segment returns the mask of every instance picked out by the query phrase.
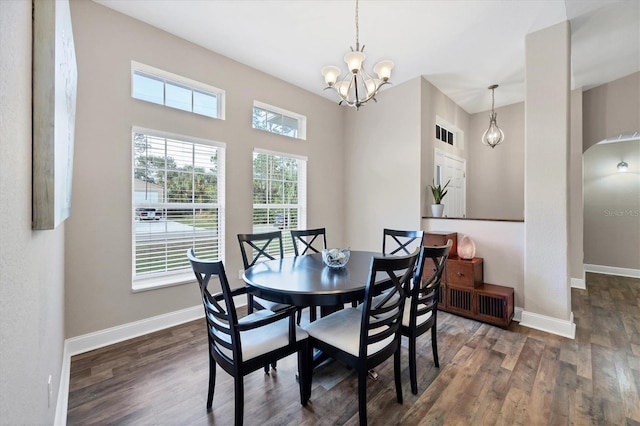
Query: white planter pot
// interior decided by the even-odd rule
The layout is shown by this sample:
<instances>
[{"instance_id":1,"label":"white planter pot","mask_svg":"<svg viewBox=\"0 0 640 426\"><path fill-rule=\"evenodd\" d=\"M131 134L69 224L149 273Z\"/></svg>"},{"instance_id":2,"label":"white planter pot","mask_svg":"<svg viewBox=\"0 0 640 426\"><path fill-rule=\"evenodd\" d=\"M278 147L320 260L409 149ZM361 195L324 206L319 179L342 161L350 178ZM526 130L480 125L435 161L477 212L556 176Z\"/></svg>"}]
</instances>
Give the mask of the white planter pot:
<instances>
[{"instance_id":1,"label":"white planter pot","mask_svg":"<svg viewBox=\"0 0 640 426\"><path fill-rule=\"evenodd\" d=\"M442 217L443 212L444 208L444 204L433 204L431 205L432 215L434 217Z\"/></svg>"}]
</instances>

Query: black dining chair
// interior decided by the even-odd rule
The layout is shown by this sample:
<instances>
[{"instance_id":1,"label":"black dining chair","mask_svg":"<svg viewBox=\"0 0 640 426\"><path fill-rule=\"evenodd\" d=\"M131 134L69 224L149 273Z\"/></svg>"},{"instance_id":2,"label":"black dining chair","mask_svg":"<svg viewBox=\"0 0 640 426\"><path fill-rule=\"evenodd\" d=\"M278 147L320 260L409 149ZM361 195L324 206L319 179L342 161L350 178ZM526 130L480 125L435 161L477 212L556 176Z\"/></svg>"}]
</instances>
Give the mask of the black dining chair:
<instances>
[{"instance_id":1,"label":"black dining chair","mask_svg":"<svg viewBox=\"0 0 640 426\"><path fill-rule=\"evenodd\" d=\"M408 256L386 257L373 257L370 264L370 270L365 289L365 296L362 310L351 307L340 310L311 323L305 328L310 335L310 344L307 348L307 358L311 359L314 347L333 358L343 362L356 371L358 378L358 400L360 425L367 425L367 409L366 386L368 371L394 355L394 373L397 403L403 403L402 393L400 359L400 328L405 301L404 289L413 274L419 252L417 251ZM379 286L391 282L391 288L384 299L374 304L371 299ZM307 397L311 392L312 372L311 363L307 363L304 371Z\"/></svg>"},{"instance_id":2,"label":"black dining chair","mask_svg":"<svg viewBox=\"0 0 640 426\"><path fill-rule=\"evenodd\" d=\"M237 236L243 261L243 265L245 270L257 263L268 260L282 259L284 255L281 230L273 232L252 234L238 234ZM284 309L288 309L291 305L277 303L256 297L248 292L248 313L253 313L254 310L267 309L276 312Z\"/></svg>"},{"instance_id":3,"label":"black dining chair","mask_svg":"<svg viewBox=\"0 0 640 426\"><path fill-rule=\"evenodd\" d=\"M417 250L419 250L422 244L423 234L424 234L422 230L398 230L385 228L383 231L383 236L382 251L383 255L391 255L395 256L400 255L408 255ZM377 301L385 297L384 290L382 295L378 295L373 299Z\"/></svg>"},{"instance_id":4,"label":"black dining chair","mask_svg":"<svg viewBox=\"0 0 640 426\"><path fill-rule=\"evenodd\" d=\"M453 241L449 240L446 246L422 247L417 263L415 276L410 284L411 288L405 288L408 299L405 305L401 328L401 334L408 338L409 348L409 368L412 393L417 395L416 338L431 329L431 341L435 368L439 368L439 364L437 348L437 309L441 280L450 249Z\"/></svg>"},{"instance_id":5,"label":"black dining chair","mask_svg":"<svg viewBox=\"0 0 640 426\"><path fill-rule=\"evenodd\" d=\"M322 250L327 248L326 235L326 228L315 228L317 229L297 230L290 230L295 256L300 256L313 253L321 253ZM311 323L317 319L316 306L309 306L309 319ZM298 324L300 324L301 314L298 317Z\"/></svg>"},{"instance_id":6,"label":"black dining chair","mask_svg":"<svg viewBox=\"0 0 640 426\"><path fill-rule=\"evenodd\" d=\"M201 260L197 258L193 249L188 249L187 256L199 284L204 308L208 336L209 370L209 378L208 393L206 405L207 411L211 411L214 394L217 364L234 378L235 405L234 424L239 425L243 424L244 401L244 376L294 353L298 352L298 371L308 371L307 362L311 361L307 357L309 340L307 332L295 325L295 310L291 308L276 313L266 310L262 310L239 319L236 312L233 297L246 293L246 286L231 291L222 261ZM299 384L301 404L305 406L308 400L306 377L299 376ZM209 291L211 278L217 278L222 289L220 293L213 294Z\"/></svg>"},{"instance_id":7,"label":"black dining chair","mask_svg":"<svg viewBox=\"0 0 640 426\"><path fill-rule=\"evenodd\" d=\"M386 229L383 230L383 237L382 252L386 255L408 255L410 254L422 245L422 241L424 232L421 230L404 230Z\"/></svg>"},{"instance_id":8,"label":"black dining chair","mask_svg":"<svg viewBox=\"0 0 640 426\"><path fill-rule=\"evenodd\" d=\"M243 261L243 265L245 270L259 262L270 260L281 259L284 257L284 251L281 231L272 231L274 232L250 234L238 234L237 236ZM266 309L275 312L291 308L291 305L279 303L257 297L248 291L247 298L248 313L250 314L257 310ZM300 310L298 307L297 324L300 324L301 316ZM270 367L265 364L265 372L268 373ZM272 362L271 367L276 368L277 362Z\"/></svg>"},{"instance_id":9,"label":"black dining chair","mask_svg":"<svg viewBox=\"0 0 640 426\"><path fill-rule=\"evenodd\" d=\"M295 256L300 256L309 253L320 253L322 250L327 248L326 235L326 228L316 228L318 229L296 230L292 230L290 231L294 249Z\"/></svg>"}]
</instances>

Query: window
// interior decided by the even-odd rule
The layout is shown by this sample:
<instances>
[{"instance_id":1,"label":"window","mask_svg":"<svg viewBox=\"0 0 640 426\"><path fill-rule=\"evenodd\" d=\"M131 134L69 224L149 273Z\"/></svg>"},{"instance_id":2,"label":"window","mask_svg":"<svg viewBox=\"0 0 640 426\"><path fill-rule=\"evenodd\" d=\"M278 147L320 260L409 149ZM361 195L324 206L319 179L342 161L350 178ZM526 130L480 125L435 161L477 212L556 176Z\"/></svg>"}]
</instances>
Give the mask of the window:
<instances>
[{"instance_id":1,"label":"window","mask_svg":"<svg viewBox=\"0 0 640 426\"><path fill-rule=\"evenodd\" d=\"M288 231L292 229L306 229L306 158L259 150L254 150L253 159L253 233L270 232L278 230L283 231L283 244L286 255L293 255L294 251L291 239Z\"/></svg>"},{"instance_id":2,"label":"window","mask_svg":"<svg viewBox=\"0 0 640 426\"><path fill-rule=\"evenodd\" d=\"M132 97L142 100L214 118L224 119L224 91L211 86L152 67L132 61Z\"/></svg>"},{"instance_id":3,"label":"window","mask_svg":"<svg viewBox=\"0 0 640 426\"><path fill-rule=\"evenodd\" d=\"M436 125L436 139L438 139L450 145L454 145L454 134L450 131L449 131L445 128L438 125Z\"/></svg>"},{"instance_id":4,"label":"window","mask_svg":"<svg viewBox=\"0 0 640 426\"><path fill-rule=\"evenodd\" d=\"M265 104L260 102L254 101L253 112L253 128L291 137L306 140L306 117L280 108Z\"/></svg>"},{"instance_id":5,"label":"window","mask_svg":"<svg viewBox=\"0 0 640 426\"><path fill-rule=\"evenodd\" d=\"M224 144L138 128L132 130L133 161L132 216L133 240L133 289L138 290L189 281L194 279L185 253L189 247L194 247L199 257L220 260L224 259L224 173L225 155Z\"/></svg>"},{"instance_id":6,"label":"window","mask_svg":"<svg viewBox=\"0 0 640 426\"><path fill-rule=\"evenodd\" d=\"M459 129L439 117L436 117L435 134L435 138L449 145L459 148L463 149L463 132Z\"/></svg>"}]
</instances>

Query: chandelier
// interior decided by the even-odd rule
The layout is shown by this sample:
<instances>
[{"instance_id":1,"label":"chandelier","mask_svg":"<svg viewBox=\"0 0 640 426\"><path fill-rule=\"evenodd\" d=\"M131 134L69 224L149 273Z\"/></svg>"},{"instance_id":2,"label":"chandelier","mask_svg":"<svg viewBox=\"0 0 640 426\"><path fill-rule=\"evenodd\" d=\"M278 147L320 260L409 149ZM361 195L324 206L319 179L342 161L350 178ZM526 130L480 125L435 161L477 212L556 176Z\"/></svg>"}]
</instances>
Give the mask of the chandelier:
<instances>
[{"instance_id":1,"label":"chandelier","mask_svg":"<svg viewBox=\"0 0 640 426\"><path fill-rule=\"evenodd\" d=\"M381 87L386 84L390 84L389 80L394 64L392 61L384 60L374 66L373 71L377 74L378 78L373 78L363 67L363 63L365 59L364 48L364 43L360 49L359 38L358 7L358 0L355 1L355 17L356 39L355 50L351 46L351 51L344 56L344 60L348 68L347 74L343 80L338 81L341 71L337 66L325 66L321 71L327 86L325 89L333 89L341 99L339 105L344 103L357 109L372 99L377 102L375 97Z\"/></svg>"},{"instance_id":2,"label":"chandelier","mask_svg":"<svg viewBox=\"0 0 640 426\"><path fill-rule=\"evenodd\" d=\"M482 137L482 143L493 148L499 144L504 140L504 133L498 126L496 122L497 114L494 110L495 100L494 94L494 90L499 87L496 83L492 85L487 88L492 91L492 106L490 116L489 114L490 120L489 127L484 133Z\"/></svg>"}]
</instances>

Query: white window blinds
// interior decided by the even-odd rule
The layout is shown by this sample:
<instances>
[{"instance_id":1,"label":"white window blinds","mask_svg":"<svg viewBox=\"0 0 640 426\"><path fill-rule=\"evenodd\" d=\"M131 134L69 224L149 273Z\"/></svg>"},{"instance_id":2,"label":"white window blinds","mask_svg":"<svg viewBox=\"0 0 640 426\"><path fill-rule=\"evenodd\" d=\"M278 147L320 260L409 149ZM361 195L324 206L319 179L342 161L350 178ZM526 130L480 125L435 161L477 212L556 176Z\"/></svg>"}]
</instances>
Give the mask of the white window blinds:
<instances>
[{"instance_id":1,"label":"white window blinds","mask_svg":"<svg viewBox=\"0 0 640 426\"><path fill-rule=\"evenodd\" d=\"M273 232L280 229L283 233L283 243L286 256L294 253L289 229L306 229L306 158L256 149L253 155L253 233Z\"/></svg>"},{"instance_id":2,"label":"white window blinds","mask_svg":"<svg viewBox=\"0 0 640 426\"><path fill-rule=\"evenodd\" d=\"M186 137L166 134L145 129L134 128L132 134L133 158L132 218L133 240L133 279L145 279L190 271L186 253L188 248L194 247L199 257L209 259L224 259L224 145L210 141L204 141Z\"/></svg>"}]
</instances>

